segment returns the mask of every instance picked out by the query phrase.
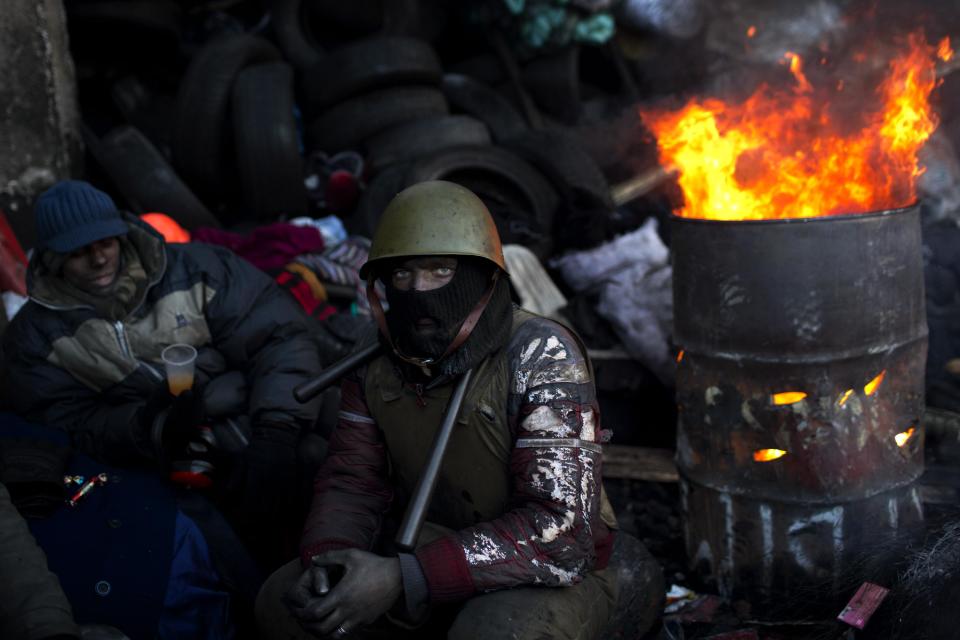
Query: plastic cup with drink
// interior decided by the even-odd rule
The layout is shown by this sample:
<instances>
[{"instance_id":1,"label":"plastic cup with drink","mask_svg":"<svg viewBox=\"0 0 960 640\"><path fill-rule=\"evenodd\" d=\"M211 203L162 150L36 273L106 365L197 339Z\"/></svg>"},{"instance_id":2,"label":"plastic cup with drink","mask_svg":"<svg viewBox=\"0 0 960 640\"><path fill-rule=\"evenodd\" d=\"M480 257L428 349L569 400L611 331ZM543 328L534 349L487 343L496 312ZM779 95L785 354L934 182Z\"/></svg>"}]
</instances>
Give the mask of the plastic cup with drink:
<instances>
[{"instance_id":1,"label":"plastic cup with drink","mask_svg":"<svg viewBox=\"0 0 960 640\"><path fill-rule=\"evenodd\" d=\"M164 364L170 393L175 397L192 388L194 381L195 363L198 353L193 346L185 344L176 344L166 347L161 354L161 358ZM207 460L193 458L185 451L184 458L175 460L171 463L170 476L171 481L182 486L202 489L210 487L213 481L212 477L214 466ZM207 425L198 425L196 438L190 443L193 448L199 444L204 450L214 444L212 431Z\"/></svg>"},{"instance_id":2,"label":"plastic cup with drink","mask_svg":"<svg viewBox=\"0 0 960 640\"><path fill-rule=\"evenodd\" d=\"M161 358L164 364L170 393L175 396L193 387L195 366L197 351L193 346L185 344L175 344L167 347L161 352Z\"/></svg>"}]
</instances>

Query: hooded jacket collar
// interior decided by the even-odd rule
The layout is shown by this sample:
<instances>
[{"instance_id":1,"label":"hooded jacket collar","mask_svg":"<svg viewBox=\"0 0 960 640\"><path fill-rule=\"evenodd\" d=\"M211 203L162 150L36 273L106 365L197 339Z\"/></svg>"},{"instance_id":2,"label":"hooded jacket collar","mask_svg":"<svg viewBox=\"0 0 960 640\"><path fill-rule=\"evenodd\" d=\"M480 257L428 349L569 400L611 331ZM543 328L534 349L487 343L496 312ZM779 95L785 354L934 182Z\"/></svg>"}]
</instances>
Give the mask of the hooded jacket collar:
<instances>
[{"instance_id":1,"label":"hooded jacket collar","mask_svg":"<svg viewBox=\"0 0 960 640\"><path fill-rule=\"evenodd\" d=\"M166 271L167 261L165 242L157 232L131 214L123 213L123 218L129 228L126 238L138 255L147 278L147 286L140 288L136 296L126 308L131 311L139 307L150 289L161 280ZM52 273L45 267L41 252L37 252L31 257L27 274L27 288L30 299L42 306L53 310L60 311L94 307L88 301L63 294L63 287L57 287L55 280L62 280L62 275Z\"/></svg>"}]
</instances>

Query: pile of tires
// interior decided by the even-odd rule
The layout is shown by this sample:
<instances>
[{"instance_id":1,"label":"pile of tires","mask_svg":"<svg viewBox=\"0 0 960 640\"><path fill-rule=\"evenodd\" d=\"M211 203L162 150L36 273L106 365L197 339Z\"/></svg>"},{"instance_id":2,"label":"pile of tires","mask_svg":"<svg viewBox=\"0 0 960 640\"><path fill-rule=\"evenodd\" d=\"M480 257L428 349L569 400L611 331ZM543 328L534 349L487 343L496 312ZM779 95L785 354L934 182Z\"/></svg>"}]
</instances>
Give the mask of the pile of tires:
<instances>
[{"instance_id":1,"label":"pile of tires","mask_svg":"<svg viewBox=\"0 0 960 640\"><path fill-rule=\"evenodd\" d=\"M478 65L461 57L446 63L432 43L444 26L444 3L434 0L361 0L351 3L316 0L239 1L231 14L184 9L175 0L140 0L128 3L99 0L74 0L71 21L81 30L77 41L91 43L89 28L134 31L143 44L130 38L131 64L107 71L112 106L119 118L86 117L85 137L92 162L132 209L166 211L188 229L219 225L238 228L306 215L338 214L352 233L372 237L384 207L397 192L418 181L442 179L458 182L475 191L489 206L504 242L526 245L542 260L559 250L600 242L612 208L607 181L596 160L562 121L574 121L580 99L579 47L518 66L500 54L480 53ZM333 158L345 150L361 155L364 167L356 175L358 197L333 211L308 189L318 158Z\"/></svg>"},{"instance_id":2,"label":"pile of tires","mask_svg":"<svg viewBox=\"0 0 960 640\"><path fill-rule=\"evenodd\" d=\"M281 216L293 217L307 214L307 200L303 177L303 165L294 110L294 75L292 67L282 60L279 49L263 38L247 34L226 34L206 44L192 59L181 81L178 93L171 146L175 165L193 187L207 198L222 200L241 207L240 216L259 221L273 220Z\"/></svg>"}]
</instances>

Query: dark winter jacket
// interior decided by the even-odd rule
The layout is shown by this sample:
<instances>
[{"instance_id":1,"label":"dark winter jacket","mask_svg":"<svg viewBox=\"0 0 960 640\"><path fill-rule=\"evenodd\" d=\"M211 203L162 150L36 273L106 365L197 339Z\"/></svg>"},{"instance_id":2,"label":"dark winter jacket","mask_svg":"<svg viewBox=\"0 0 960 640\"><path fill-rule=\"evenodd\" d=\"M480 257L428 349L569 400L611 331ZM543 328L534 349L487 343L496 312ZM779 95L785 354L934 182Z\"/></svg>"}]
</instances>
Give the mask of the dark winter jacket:
<instances>
[{"instance_id":1,"label":"dark winter jacket","mask_svg":"<svg viewBox=\"0 0 960 640\"><path fill-rule=\"evenodd\" d=\"M34 258L27 278L31 299L12 321L4 336L5 392L12 409L29 420L68 430L77 449L108 463L125 465L158 457L157 441L142 427L138 413L158 387L166 384L160 354L168 344L188 343L198 348L198 383L221 380L226 372L242 373L244 409L254 423L295 432L316 421L317 403L299 404L292 398L291 388L319 373L319 359L304 316L297 303L265 274L227 250L202 244L168 245L150 228L128 215L130 231L127 237L136 247L150 283L128 315L115 323L99 317L92 307L57 298L45 284L41 260Z\"/></svg>"},{"instance_id":2,"label":"dark winter jacket","mask_svg":"<svg viewBox=\"0 0 960 640\"><path fill-rule=\"evenodd\" d=\"M455 532L419 547L416 552L432 601L454 601L480 592L521 585L567 586L579 582L588 571L606 566L614 521L608 503L601 499L601 464L599 415L589 364L577 338L553 321L516 310L510 343L474 368L474 374L449 445L427 519ZM302 560L325 550L348 547L371 549L378 544L387 514L399 515L414 486L454 382L432 386L406 384L387 356L383 356L343 382L340 420L332 437L327 460L316 479L314 500L301 543Z\"/></svg>"},{"instance_id":3,"label":"dark winter jacket","mask_svg":"<svg viewBox=\"0 0 960 640\"><path fill-rule=\"evenodd\" d=\"M69 603L55 575L49 571L44 553L36 543L25 522L11 502L7 489L0 483L0 637L13 639L34 640L56 636L80 636L79 628L74 623Z\"/></svg>"}]
</instances>

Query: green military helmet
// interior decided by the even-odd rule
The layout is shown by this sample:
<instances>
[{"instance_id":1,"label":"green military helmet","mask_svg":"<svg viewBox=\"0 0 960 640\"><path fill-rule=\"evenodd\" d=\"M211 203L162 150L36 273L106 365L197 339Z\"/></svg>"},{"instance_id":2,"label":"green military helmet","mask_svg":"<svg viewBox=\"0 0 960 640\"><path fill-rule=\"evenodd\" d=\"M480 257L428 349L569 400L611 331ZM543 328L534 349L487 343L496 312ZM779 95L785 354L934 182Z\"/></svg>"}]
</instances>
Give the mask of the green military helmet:
<instances>
[{"instance_id":1,"label":"green military helmet","mask_svg":"<svg viewBox=\"0 0 960 640\"><path fill-rule=\"evenodd\" d=\"M463 186L447 181L426 181L411 186L396 195L384 211L374 235L368 259L359 272L365 279L378 262L393 258L439 255L480 257L490 261L507 273L500 239L493 218L480 198Z\"/></svg>"}]
</instances>

